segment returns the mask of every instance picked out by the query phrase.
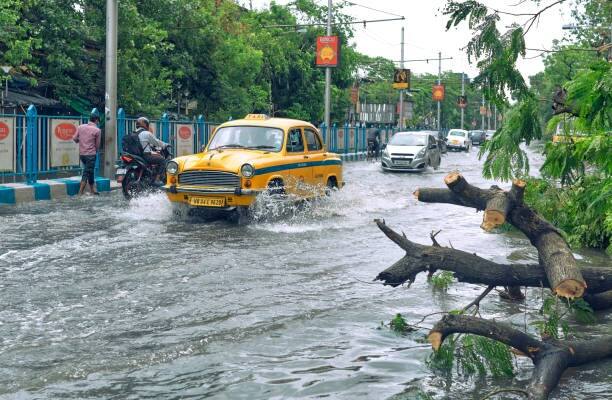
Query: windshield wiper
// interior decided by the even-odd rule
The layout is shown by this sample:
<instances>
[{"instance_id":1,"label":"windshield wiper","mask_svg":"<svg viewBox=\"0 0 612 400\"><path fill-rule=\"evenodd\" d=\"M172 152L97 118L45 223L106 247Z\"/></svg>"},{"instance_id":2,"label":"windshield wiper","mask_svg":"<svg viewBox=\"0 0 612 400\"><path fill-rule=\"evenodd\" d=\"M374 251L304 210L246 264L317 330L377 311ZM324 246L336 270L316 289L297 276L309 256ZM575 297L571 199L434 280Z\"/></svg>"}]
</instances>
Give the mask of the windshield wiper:
<instances>
[{"instance_id":1,"label":"windshield wiper","mask_svg":"<svg viewBox=\"0 0 612 400\"><path fill-rule=\"evenodd\" d=\"M225 144L227 145L223 145L213 148L215 149L210 149L213 150L227 148L244 148L246 147L239 144Z\"/></svg>"},{"instance_id":2,"label":"windshield wiper","mask_svg":"<svg viewBox=\"0 0 612 400\"><path fill-rule=\"evenodd\" d=\"M249 149L276 149L276 146L266 145L259 145L257 146L252 146L246 147Z\"/></svg>"}]
</instances>

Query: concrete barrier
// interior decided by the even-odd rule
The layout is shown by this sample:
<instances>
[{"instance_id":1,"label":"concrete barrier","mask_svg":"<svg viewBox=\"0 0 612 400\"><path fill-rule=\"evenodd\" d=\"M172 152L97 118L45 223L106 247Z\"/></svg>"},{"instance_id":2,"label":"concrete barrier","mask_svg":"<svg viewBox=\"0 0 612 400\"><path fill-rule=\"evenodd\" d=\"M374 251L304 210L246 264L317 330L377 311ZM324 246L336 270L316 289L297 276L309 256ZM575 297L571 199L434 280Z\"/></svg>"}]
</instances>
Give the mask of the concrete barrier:
<instances>
[{"instance_id":1,"label":"concrete barrier","mask_svg":"<svg viewBox=\"0 0 612 400\"><path fill-rule=\"evenodd\" d=\"M6 183L0 184L0 204L15 204L32 201L45 200L54 200L76 195L79 189L81 177L71 177L71 178L40 180L33 184L17 183ZM112 190L120 188L119 184L106 178L96 177L96 187L99 192L108 192Z\"/></svg>"}]
</instances>

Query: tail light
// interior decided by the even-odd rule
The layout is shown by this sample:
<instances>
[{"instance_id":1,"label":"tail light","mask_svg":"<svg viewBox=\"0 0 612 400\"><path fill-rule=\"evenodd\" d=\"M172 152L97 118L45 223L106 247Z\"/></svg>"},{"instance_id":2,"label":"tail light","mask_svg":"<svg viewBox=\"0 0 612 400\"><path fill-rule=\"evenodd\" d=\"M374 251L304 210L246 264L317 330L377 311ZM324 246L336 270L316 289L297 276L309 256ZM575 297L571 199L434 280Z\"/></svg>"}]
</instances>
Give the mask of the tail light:
<instances>
[{"instance_id":1,"label":"tail light","mask_svg":"<svg viewBox=\"0 0 612 400\"><path fill-rule=\"evenodd\" d=\"M131 157L126 155L122 155L121 158L121 160L127 163L131 162L134 159Z\"/></svg>"}]
</instances>

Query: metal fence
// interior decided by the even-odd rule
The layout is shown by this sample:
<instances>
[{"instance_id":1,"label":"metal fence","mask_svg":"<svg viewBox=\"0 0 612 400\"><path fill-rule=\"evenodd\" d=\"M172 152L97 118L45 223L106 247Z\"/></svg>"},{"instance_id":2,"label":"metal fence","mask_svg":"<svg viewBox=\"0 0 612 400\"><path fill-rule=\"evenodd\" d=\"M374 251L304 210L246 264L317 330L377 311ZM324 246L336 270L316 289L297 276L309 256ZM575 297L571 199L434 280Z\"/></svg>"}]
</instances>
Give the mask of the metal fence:
<instances>
[{"instance_id":1,"label":"metal fence","mask_svg":"<svg viewBox=\"0 0 612 400\"><path fill-rule=\"evenodd\" d=\"M353 155L364 155L367 151L367 138L370 132L378 129L380 132L380 137L382 144L386 144L397 130L396 127L383 126L377 127L368 127L364 124L360 124L353 126L346 124L339 127L334 123L329 131L324 123L319 128L329 151L342 154Z\"/></svg>"},{"instance_id":2,"label":"metal fence","mask_svg":"<svg viewBox=\"0 0 612 400\"><path fill-rule=\"evenodd\" d=\"M58 116L38 115L36 107L31 104L25 114L0 114L0 183L24 181L31 184L43 177L56 177L69 174L73 175L81 172L77 144L71 140L78 126L88 121L89 116ZM207 143L219 123L206 121L202 114L193 120L170 120L168 114L164 114L158 119L151 120L151 131L163 141L172 145L176 156L192 154L199 151ZM368 128L363 124L352 126L346 124L339 126L335 124L328 130L324 124L319 128L329 151L352 156L358 156L366 153L368 130L381 129L381 141L386 144L396 129L390 127ZM134 130L137 118L127 117L123 109L117 111L117 154L121 154L121 143L124 136ZM96 162L96 177L99 170L99 156ZM95 108L91 113L98 113Z\"/></svg>"}]
</instances>

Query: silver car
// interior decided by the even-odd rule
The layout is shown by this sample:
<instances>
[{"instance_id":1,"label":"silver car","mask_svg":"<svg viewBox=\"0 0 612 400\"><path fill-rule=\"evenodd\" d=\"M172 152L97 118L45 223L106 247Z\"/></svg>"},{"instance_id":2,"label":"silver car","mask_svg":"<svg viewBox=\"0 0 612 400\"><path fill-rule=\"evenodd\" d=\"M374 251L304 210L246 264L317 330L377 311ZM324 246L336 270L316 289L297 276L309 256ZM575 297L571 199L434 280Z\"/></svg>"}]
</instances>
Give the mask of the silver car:
<instances>
[{"instance_id":1,"label":"silver car","mask_svg":"<svg viewBox=\"0 0 612 400\"><path fill-rule=\"evenodd\" d=\"M430 166L437 170L440 165L441 159L440 151L435 136L428 132L397 132L390 140L382 152L381 164L384 171L421 171Z\"/></svg>"}]
</instances>

